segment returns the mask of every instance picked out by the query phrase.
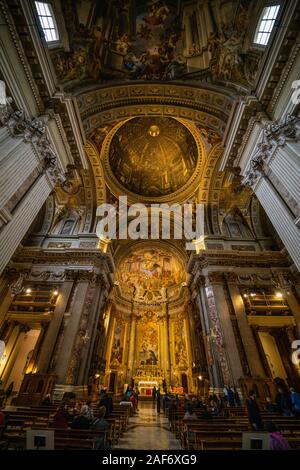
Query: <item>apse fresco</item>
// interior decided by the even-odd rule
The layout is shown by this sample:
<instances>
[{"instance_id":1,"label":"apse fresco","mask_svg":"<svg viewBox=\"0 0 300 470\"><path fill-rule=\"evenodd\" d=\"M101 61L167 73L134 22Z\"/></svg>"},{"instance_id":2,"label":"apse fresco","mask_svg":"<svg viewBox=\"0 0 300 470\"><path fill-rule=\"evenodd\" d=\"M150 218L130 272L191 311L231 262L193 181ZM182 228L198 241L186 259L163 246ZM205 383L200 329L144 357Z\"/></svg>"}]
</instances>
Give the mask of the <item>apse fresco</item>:
<instances>
[{"instance_id":1,"label":"apse fresco","mask_svg":"<svg viewBox=\"0 0 300 470\"><path fill-rule=\"evenodd\" d=\"M128 296L133 297L135 301L147 302L163 300L167 294L167 289L181 284L185 279L185 272L183 267L176 258L166 251L157 249L144 249L137 250L131 255L121 262L118 268L118 282L122 291Z\"/></svg>"},{"instance_id":2,"label":"apse fresco","mask_svg":"<svg viewBox=\"0 0 300 470\"><path fill-rule=\"evenodd\" d=\"M185 185L194 172L197 163L198 155L197 145L190 131L180 122L172 118L148 117L130 119L116 132L110 144L109 159L111 170L120 184L133 193L153 197L157 197L173 193Z\"/></svg>"},{"instance_id":3,"label":"apse fresco","mask_svg":"<svg viewBox=\"0 0 300 470\"><path fill-rule=\"evenodd\" d=\"M118 0L97 2L86 0L73 1L65 0L63 4L63 11L69 38L69 46L62 49L51 51L53 62L59 79L64 83L81 82L85 80L95 80L100 83L115 79L170 80L181 78L193 78L235 81L247 85L253 82L257 70L260 57L259 51L245 54L244 42L249 24L249 11L254 2L249 0L216 2L203 2L203 6L197 8L196 4L189 5L173 0L154 0L134 2L133 0Z\"/></svg>"}]
</instances>

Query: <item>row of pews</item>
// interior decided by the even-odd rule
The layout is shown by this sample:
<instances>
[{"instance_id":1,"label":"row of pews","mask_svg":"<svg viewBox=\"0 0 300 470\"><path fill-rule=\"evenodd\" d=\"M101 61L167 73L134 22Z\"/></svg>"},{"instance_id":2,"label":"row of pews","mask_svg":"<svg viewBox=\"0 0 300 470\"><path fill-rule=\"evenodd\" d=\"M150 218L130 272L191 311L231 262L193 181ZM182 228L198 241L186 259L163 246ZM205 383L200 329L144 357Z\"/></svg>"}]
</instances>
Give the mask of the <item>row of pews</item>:
<instances>
[{"instance_id":1,"label":"row of pews","mask_svg":"<svg viewBox=\"0 0 300 470\"><path fill-rule=\"evenodd\" d=\"M85 430L75 429L53 429L53 418L57 410L57 406L25 407L16 407L5 412L7 418L5 426L0 427L0 449L4 449L21 450L26 448L26 433L27 429L42 430L54 430L54 448L58 450L93 450L96 446L97 440L101 439L104 448L113 448L116 444L127 428L131 409L127 407L120 406L119 403L114 403L113 411L108 419L109 427L108 431L99 431L92 429ZM97 417L97 409L94 409L94 416Z\"/></svg>"},{"instance_id":2,"label":"row of pews","mask_svg":"<svg viewBox=\"0 0 300 470\"><path fill-rule=\"evenodd\" d=\"M241 450L242 446L242 434L247 431L251 431L245 406L231 408L229 417L215 416L210 418L202 417L202 410L194 410L198 417L198 420L183 420L185 410L178 410L168 413L167 407L165 412L169 419L170 425L170 429L180 441L183 448L189 450ZM278 413L272 413L263 411L261 414L264 422L271 421L288 441L292 449L300 449L300 419L289 417L284 417Z\"/></svg>"}]
</instances>

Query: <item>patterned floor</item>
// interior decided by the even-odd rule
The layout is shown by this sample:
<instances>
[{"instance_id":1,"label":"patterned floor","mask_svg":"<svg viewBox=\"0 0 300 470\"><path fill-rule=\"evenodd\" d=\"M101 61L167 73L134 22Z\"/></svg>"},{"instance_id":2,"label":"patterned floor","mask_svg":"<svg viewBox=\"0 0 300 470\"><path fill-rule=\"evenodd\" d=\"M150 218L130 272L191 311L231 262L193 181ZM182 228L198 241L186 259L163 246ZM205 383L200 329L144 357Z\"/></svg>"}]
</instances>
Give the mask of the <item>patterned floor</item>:
<instances>
[{"instance_id":1,"label":"patterned floor","mask_svg":"<svg viewBox=\"0 0 300 470\"><path fill-rule=\"evenodd\" d=\"M169 430L168 423L168 419L164 417L162 411L158 416L155 406L150 402L139 402L139 411L134 417L130 418L128 430L124 434L115 448L118 449L153 450L177 450L181 449L180 443Z\"/></svg>"}]
</instances>

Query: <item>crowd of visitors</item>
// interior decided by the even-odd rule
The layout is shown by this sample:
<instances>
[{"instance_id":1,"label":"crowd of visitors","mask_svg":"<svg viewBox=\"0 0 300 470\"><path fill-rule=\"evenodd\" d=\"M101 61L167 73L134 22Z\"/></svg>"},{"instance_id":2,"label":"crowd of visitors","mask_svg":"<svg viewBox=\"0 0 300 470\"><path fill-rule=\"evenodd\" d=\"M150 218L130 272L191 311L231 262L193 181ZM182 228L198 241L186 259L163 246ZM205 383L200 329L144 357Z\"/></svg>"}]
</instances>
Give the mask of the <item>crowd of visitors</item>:
<instances>
[{"instance_id":1,"label":"crowd of visitors","mask_svg":"<svg viewBox=\"0 0 300 470\"><path fill-rule=\"evenodd\" d=\"M109 424L107 420L113 411L113 403L112 396L105 390L101 390L99 400L99 404L94 414L91 401L84 403L72 402L68 403L64 402L59 406L53 418L53 428L60 429L80 429L82 430L93 429L97 431L107 431L109 428ZM108 440L105 440L104 436L99 436L96 440L95 448L100 449L109 448L109 444ZM48 401L43 405L47 406L49 404Z\"/></svg>"}]
</instances>

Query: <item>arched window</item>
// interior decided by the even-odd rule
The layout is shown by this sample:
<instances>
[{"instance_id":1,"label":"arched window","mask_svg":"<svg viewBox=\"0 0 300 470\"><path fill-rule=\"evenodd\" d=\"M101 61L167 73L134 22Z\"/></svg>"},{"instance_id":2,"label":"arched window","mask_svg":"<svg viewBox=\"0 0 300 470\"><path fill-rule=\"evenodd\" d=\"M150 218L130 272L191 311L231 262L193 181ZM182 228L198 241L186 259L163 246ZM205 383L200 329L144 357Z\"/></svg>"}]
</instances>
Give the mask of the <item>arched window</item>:
<instances>
[{"instance_id":1,"label":"arched window","mask_svg":"<svg viewBox=\"0 0 300 470\"><path fill-rule=\"evenodd\" d=\"M57 42L59 39L58 29L56 23L51 4L49 3L39 1L35 1L35 4L42 29L44 33L46 42L49 43Z\"/></svg>"},{"instance_id":2,"label":"arched window","mask_svg":"<svg viewBox=\"0 0 300 470\"><path fill-rule=\"evenodd\" d=\"M267 45L273 29L275 24L275 21L278 15L280 8L280 4L275 4L271 5L265 6L262 12L256 31L254 39L254 43L263 46Z\"/></svg>"}]
</instances>

